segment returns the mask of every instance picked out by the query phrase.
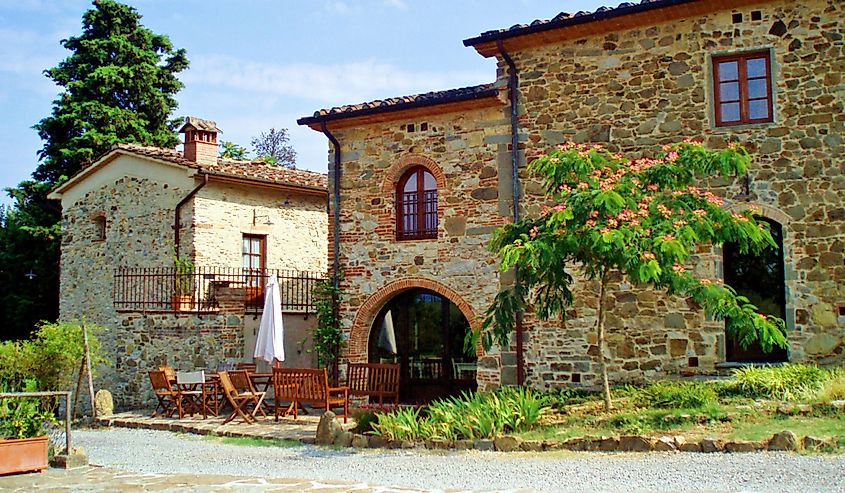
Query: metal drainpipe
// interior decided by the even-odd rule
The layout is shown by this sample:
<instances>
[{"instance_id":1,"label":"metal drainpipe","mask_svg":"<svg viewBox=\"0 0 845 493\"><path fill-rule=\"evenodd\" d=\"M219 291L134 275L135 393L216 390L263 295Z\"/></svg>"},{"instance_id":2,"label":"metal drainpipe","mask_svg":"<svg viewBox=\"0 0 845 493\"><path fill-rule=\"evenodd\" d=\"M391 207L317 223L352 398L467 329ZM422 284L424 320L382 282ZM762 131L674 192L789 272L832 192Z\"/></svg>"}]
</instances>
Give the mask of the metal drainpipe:
<instances>
[{"instance_id":1,"label":"metal drainpipe","mask_svg":"<svg viewBox=\"0 0 845 493\"><path fill-rule=\"evenodd\" d=\"M518 73L515 63L506 50L502 40L498 39L496 43L497 47L508 67L508 79L509 97L511 108L511 140L513 208L513 220L515 224L520 218L520 201L518 139ZM517 385L523 386L525 381L524 358L524 347L523 312L519 310L516 314L516 348L517 370ZM519 278L519 269L517 265L514 274L516 284Z\"/></svg>"},{"instance_id":2,"label":"metal drainpipe","mask_svg":"<svg viewBox=\"0 0 845 493\"><path fill-rule=\"evenodd\" d=\"M332 233L333 241L333 261L332 282L336 294L339 287L339 279L340 265L339 258L340 252L339 248L340 220L340 186L341 164L341 148L339 142L328 129L325 121L321 121L321 131L331 142L334 148L333 198L332 198L334 211L333 218L333 229ZM332 367L332 375L335 380L339 379L339 363L340 349L338 346L335 350L335 358ZM334 293L332 303L335 319L339 319L339 312L340 310L338 298Z\"/></svg>"},{"instance_id":3,"label":"metal drainpipe","mask_svg":"<svg viewBox=\"0 0 845 493\"><path fill-rule=\"evenodd\" d=\"M338 287L340 263L339 262L339 243L340 221L339 217L340 205L340 185L341 163L341 153L340 144L334 136L328 129L324 120L321 124L321 130L331 142L334 148L333 201L334 214L333 219L333 280L335 287Z\"/></svg>"},{"instance_id":4,"label":"metal drainpipe","mask_svg":"<svg viewBox=\"0 0 845 493\"><path fill-rule=\"evenodd\" d=\"M175 255L178 257L180 253L180 246L181 236L180 232L181 212L181 207L197 194L208 182L208 174L203 174L204 179L202 183L196 187L177 203L175 210L174 235L175 245L174 244Z\"/></svg>"}]
</instances>

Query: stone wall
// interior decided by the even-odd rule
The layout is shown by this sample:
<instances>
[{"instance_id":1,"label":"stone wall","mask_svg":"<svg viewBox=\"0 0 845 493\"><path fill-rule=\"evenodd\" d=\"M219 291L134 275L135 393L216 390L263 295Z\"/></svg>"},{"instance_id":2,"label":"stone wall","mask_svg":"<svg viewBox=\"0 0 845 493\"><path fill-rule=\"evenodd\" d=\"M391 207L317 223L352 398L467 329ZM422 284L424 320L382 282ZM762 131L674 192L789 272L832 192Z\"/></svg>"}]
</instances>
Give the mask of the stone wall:
<instances>
[{"instance_id":1,"label":"stone wall","mask_svg":"<svg viewBox=\"0 0 845 493\"><path fill-rule=\"evenodd\" d=\"M842 174L845 48L842 3L834 0L809 0L805 2L775 1L742 11L745 22L734 25L731 10L670 23L655 25L511 53L520 74L520 153L524 212L538 214L543 190L526 176L525 163L563 141L596 142L634 157L658 152L663 144L694 137L715 150L736 139L754 154L748 195L742 195L740 183L717 180L706 184L728 200L729 208L756 206L783 225L791 361L845 362L845 320L837 310L845 301L845 199L845 178ZM346 288L352 293L344 311L346 327L367 322L384 303L364 304L392 281L410 279L414 284L434 279L470 305L476 314L484 313L499 285L492 256L484 249L491 230L510 217L509 107L365 126L336 131L342 146L341 261L347 268ZM619 278L612 286L608 334L611 378L620 382L671 375L717 372L725 357L724 324L706 319L691 301L654 292L634 289ZM581 281L566 324L526 321L527 382L540 387L597 383L597 349L593 328L595 324L597 286ZM760 49L772 51L776 122L715 129L712 106L711 56ZM442 167L446 180L439 209L439 239L399 243L393 240L393 194L388 184L412 155ZM480 359L480 387L515 382L514 347ZM715 279L722 276L721 251L703 248L693 264L698 273ZM366 359L366 340L351 340L349 359ZM407 133L406 123L428 123L429 132ZM506 65L500 60L496 85L506 87ZM763 20L751 21L750 10L761 10Z\"/></svg>"},{"instance_id":2,"label":"stone wall","mask_svg":"<svg viewBox=\"0 0 845 493\"><path fill-rule=\"evenodd\" d=\"M406 122L392 122L365 128L337 130L336 134L342 145L341 264L345 270L344 287L350 296L343 306L343 320L346 334L357 333L350 341L346 356L352 361L365 361L371 318L389 301L389 297L374 296L386 287L404 289L419 286L431 288L446 295L456 304L467 306L467 312L480 314L498 290L497 271L494 260L484 249L493 229L504 223L510 212L511 183L499 176L510 176L508 120L498 107L471 114L449 114L429 118L414 125L414 131L409 131ZM414 241L395 241L395 187L404 172L416 165L426 166L435 177L438 185L438 238ZM371 298L379 301L367 305L366 313L359 314L359 309Z\"/></svg>"},{"instance_id":3,"label":"stone wall","mask_svg":"<svg viewBox=\"0 0 845 493\"><path fill-rule=\"evenodd\" d=\"M267 268L325 272L327 268L327 231L326 200L324 196L311 196L256 187L224 185L212 182L202 189L193 199L192 234L196 265L240 268L242 264L242 238L244 234L267 235Z\"/></svg>"},{"instance_id":4,"label":"stone wall","mask_svg":"<svg viewBox=\"0 0 845 493\"><path fill-rule=\"evenodd\" d=\"M660 145L688 138L703 140L709 148L719 149L736 140L753 152L750 194L742 197L740 183L717 180L709 185L737 208L755 205L784 226L788 324L792 361L845 362L842 342L845 326L833 311L843 300L845 232L845 179L842 175L843 98L845 89L840 76L845 65L843 10L842 2L815 0L804 2L773 2L743 11L745 22L733 25L730 11L519 52L512 55L520 72L521 126L529 159L564 141L597 142L634 156L659 152ZM652 292L617 290L611 308L609 343L613 360L609 370L619 380L688 372L710 372L725 358L723 324L708 321L684 300L656 297ZM714 128L711 56L764 49L772 51L775 92L775 123ZM597 353L589 330L594 323L595 288L586 286L565 331L538 325L532 334L528 377L538 382L569 381L578 372L582 382L594 379L595 366L574 356ZM694 265L702 274L721 277L720 252L704 252ZM526 209L535 213L540 200L527 186ZM751 21L750 10L761 10L763 20Z\"/></svg>"}]
</instances>

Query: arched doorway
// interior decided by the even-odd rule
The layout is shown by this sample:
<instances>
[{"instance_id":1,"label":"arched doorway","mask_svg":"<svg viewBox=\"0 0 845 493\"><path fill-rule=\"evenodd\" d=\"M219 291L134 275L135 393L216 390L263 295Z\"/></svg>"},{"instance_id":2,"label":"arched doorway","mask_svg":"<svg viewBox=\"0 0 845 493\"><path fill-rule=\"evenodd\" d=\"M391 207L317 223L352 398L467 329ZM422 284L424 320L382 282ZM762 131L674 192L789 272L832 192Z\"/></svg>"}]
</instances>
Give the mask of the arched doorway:
<instances>
[{"instance_id":1,"label":"arched doorway","mask_svg":"<svg viewBox=\"0 0 845 493\"><path fill-rule=\"evenodd\" d=\"M398 362L401 367L400 399L404 402L427 402L440 397L455 395L464 390L476 390L476 356L473 350L468 354L464 349L464 340L470 329L470 325L460 309L447 298L433 291L418 288L402 292L390 300L375 318L370 335L368 346L369 361L374 363L385 362Z\"/></svg>"},{"instance_id":2,"label":"arched doorway","mask_svg":"<svg viewBox=\"0 0 845 493\"><path fill-rule=\"evenodd\" d=\"M775 316L785 320L786 316L786 295L783 253L783 230L781 224L771 219L759 217L755 218L768 229L776 243L776 248L770 248L757 255L751 252L742 253L735 243L725 243L723 248L724 256L724 275L725 283L734 288L740 294L747 297L763 314ZM787 349L774 347L770 353L765 353L757 342L744 349L734 338L726 334L726 361L733 362L764 363L788 361Z\"/></svg>"}]
</instances>

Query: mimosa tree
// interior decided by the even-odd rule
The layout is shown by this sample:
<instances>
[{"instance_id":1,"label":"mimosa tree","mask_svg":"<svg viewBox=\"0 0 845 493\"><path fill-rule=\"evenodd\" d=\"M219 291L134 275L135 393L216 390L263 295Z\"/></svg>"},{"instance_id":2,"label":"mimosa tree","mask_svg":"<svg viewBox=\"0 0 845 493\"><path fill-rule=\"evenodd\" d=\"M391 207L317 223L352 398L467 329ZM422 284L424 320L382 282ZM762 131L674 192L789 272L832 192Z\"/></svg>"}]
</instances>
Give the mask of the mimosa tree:
<instances>
[{"instance_id":1,"label":"mimosa tree","mask_svg":"<svg viewBox=\"0 0 845 493\"><path fill-rule=\"evenodd\" d=\"M687 295L696 301L709 316L726 321L726 330L745 347L757 340L768 353L774 346L787 347L784 321L760 314L747 298L717 280L697 277L687 266L691 254L701 244L720 245L728 241L737 244L740 251L756 253L776 245L767 229L755 220L752 211L731 212L723 208L723 200L693 184L711 175L736 176L744 174L751 159L745 149L736 145L722 151L708 151L695 141L666 146L655 158L626 159L601 147L570 144L563 145L529 164L529 172L543 182L547 201L540 216L504 226L494 233L490 248L498 254L501 271L517 268L516 282L499 293L486 313L480 332L475 334L487 349L496 341L505 348L519 312L531 306L539 319L563 318L574 300L574 275L579 275L598 284L596 335L606 409L612 409L607 371L607 350L605 340L605 302L611 273L618 272L636 287L663 290L669 295Z\"/></svg>"}]
</instances>

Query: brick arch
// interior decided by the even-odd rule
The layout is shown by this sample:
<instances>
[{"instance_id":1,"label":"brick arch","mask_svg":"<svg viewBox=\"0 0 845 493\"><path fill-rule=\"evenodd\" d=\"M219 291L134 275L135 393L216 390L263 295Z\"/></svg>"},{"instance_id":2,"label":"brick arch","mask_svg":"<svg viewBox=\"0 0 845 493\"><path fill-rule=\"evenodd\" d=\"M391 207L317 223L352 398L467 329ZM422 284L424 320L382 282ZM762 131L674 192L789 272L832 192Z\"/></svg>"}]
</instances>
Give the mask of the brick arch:
<instances>
[{"instance_id":1,"label":"brick arch","mask_svg":"<svg viewBox=\"0 0 845 493\"><path fill-rule=\"evenodd\" d=\"M348 362L367 362L369 338L375 318L385 305L397 295L405 291L418 288L430 290L445 297L455 304L467 320L472 329L477 329L481 322L475 315L471 306L460 294L439 282L423 278L405 278L387 284L366 300L357 311L351 330L347 348ZM483 355L479 346L476 351L478 356Z\"/></svg>"},{"instance_id":2,"label":"brick arch","mask_svg":"<svg viewBox=\"0 0 845 493\"><path fill-rule=\"evenodd\" d=\"M392 196L399 181L406 171L415 166L423 166L434 176L439 191L446 189L446 182L445 175L441 167L432 159L422 155L411 154L403 157L391 165L387 170L384 176L383 191L387 196Z\"/></svg>"},{"instance_id":3,"label":"brick arch","mask_svg":"<svg viewBox=\"0 0 845 493\"><path fill-rule=\"evenodd\" d=\"M760 212L756 212L754 214L774 220L781 224L785 228L791 221L791 217L782 211L769 205L752 202L744 202L740 203L734 203L728 206L726 210L740 212L750 209L754 209Z\"/></svg>"}]
</instances>

